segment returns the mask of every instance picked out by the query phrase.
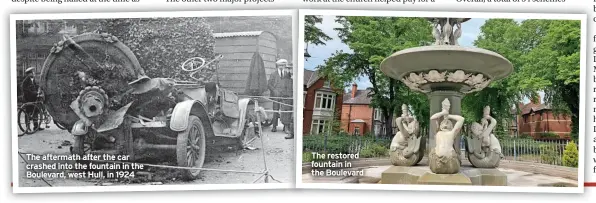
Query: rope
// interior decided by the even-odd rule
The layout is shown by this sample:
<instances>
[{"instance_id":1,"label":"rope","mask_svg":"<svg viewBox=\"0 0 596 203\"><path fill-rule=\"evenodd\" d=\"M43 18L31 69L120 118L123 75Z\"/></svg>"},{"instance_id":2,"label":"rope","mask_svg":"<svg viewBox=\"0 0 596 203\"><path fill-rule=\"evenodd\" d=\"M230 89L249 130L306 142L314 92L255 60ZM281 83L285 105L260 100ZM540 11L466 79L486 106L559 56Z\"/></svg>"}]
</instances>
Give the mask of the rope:
<instances>
[{"instance_id":1,"label":"rope","mask_svg":"<svg viewBox=\"0 0 596 203\"><path fill-rule=\"evenodd\" d=\"M272 102L276 103L280 103L278 104L287 106L292 107L294 106L278 101L272 99L289 100L293 100L293 98L283 97L273 97L255 96L243 95L239 95L237 96L243 97L258 98L265 99Z\"/></svg>"},{"instance_id":2,"label":"rope","mask_svg":"<svg viewBox=\"0 0 596 203\"><path fill-rule=\"evenodd\" d=\"M279 110L281 111L273 110L263 110L261 111L268 112L272 112L276 113L274 112L285 113L291 113L295 111L283 111Z\"/></svg>"},{"instance_id":3,"label":"rope","mask_svg":"<svg viewBox=\"0 0 596 203\"><path fill-rule=\"evenodd\" d=\"M240 97L245 97L258 98L267 99L273 101L275 101L270 99L295 99L292 97L271 97L261 96L245 95L237 95Z\"/></svg>"},{"instance_id":4,"label":"rope","mask_svg":"<svg viewBox=\"0 0 596 203\"><path fill-rule=\"evenodd\" d=\"M269 179L267 178L270 178L275 181L279 182L281 181L276 180L273 176L269 174L268 167L266 161L265 145L263 140L261 137L261 144L263 149L262 151L264 167L265 167L265 171L266 173L261 176L254 181L253 183L254 183L264 177L264 182L266 183L270 182L268 181ZM257 124L260 136L261 135L263 135L263 131L262 130L260 114L257 114ZM255 100L255 112L257 108L258 110L259 108L258 101Z\"/></svg>"}]
</instances>

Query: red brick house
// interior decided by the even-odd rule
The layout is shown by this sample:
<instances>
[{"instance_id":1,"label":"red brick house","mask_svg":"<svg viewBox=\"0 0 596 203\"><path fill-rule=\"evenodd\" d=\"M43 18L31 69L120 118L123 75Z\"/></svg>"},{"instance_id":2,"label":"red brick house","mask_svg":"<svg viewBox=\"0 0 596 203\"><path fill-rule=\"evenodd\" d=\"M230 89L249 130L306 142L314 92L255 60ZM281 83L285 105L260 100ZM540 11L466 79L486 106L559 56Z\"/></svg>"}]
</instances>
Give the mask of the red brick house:
<instances>
[{"instance_id":1,"label":"red brick house","mask_svg":"<svg viewBox=\"0 0 596 203\"><path fill-rule=\"evenodd\" d=\"M353 83L351 91L345 94L343 100L341 119L341 128L350 134L355 135L363 135L370 133L377 135L384 134L385 130L385 126L382 122L383 118L380 110L370 107L371 99L369 95L371 91L370 89L358 90L357 85Z\"/></svg>"},{"instance_id":2,"label":"red brick house","mask_svg":"<svg viewBox=\"0 0 596 203\"><path fill-rule=\"evenodd\" d=\"M303 135L318 134L326 131L329 126L328 124L332 121L338 119L333 115L340 115L341 111L343 94L339 91L334 91L329 81L322 77L320 77L317 71L308 70L304 69L304 93L303 121Z\"/></svg>"},{"instance_id":3,"label":"red brick house","mask_svg":"<svg viewBox=\"0 0 596 203\"><path fill-rule=\"evenodd\" d=\"M518 130L520 136L527 135L532 137L535 139L570 139L571 125L571 119L569 115L559 114L555 114L549 106L538 102L532 102L525 104L520 104L521 113L517 116Z\"/></svg>"}]
</instances>

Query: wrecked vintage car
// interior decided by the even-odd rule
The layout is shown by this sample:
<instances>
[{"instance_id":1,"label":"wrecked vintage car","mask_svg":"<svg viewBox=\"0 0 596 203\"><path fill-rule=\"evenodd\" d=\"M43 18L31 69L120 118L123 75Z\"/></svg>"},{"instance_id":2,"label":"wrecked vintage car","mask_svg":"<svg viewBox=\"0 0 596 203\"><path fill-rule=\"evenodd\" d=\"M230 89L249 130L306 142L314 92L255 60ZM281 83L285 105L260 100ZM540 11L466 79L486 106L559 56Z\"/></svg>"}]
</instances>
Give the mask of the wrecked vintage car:
<instances>
[{"instance_id":1,"label":"wrecked vintage car","mask_svg":"<svg viewBox=\"0 0 596 203\"><path fill-rule=\"evenodd\" d=\"M70 152L78 154L104 154L129 155L132 161L142 162L165 155L167 160L175 160L175 166L189 167L183 169L183 177L190 180L198 177L210 147L223 146L235 146L241 149L259 137L258 128L261 122L266 119L266 115L255 100L248 98L241 98L234 92L221 88L217 82L200 80L186 81L169 78L151 78L146 75L132 51L116 37L105 33L88 33L72 37L66 37L54 46L43 67L40 85L45 97L44 102L51 116L74 136L74 142ZM182 69L200 75L202 70L221 57L209 60L195 56L180 64Z\"/></svg>"}]
</instances>

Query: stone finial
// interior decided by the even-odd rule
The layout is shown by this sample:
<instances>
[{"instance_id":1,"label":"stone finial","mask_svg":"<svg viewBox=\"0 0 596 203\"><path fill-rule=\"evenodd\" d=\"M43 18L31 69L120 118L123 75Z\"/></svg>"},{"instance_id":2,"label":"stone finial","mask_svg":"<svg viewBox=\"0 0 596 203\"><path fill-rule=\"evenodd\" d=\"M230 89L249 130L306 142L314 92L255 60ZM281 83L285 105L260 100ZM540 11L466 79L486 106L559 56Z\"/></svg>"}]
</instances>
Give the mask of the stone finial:
<instances>
[{"instance_id":1,"label":"stone finial","mask_svg":"<svg viewBox=\"0 0 596 203\"><path fill-rule=\"evenodd\" d=\"M450 101L446 98L445 98L442 103L443 110L444 109L449 110L450 108Z\"/></svg>"},{"instance_id":2,"label":"stone finial","mask_svg":"<svg viewBox=\"0 0 596 203\"><path fill-rule=\"evenodd\" d=\"M490 115L490 105L489 107L488 105L484 107L483 111L483 115L486 116Z\"/></svg>"},{"instance_id":3,"label":"stone finial","mask_svg":"<svg viewBox=\"0 0 596 203\"><path fill-rule=\"evenodd\" d=\"M462 30L461 23L468 21L471 18L427 18L433 25L432 33L435 39L435 45L454 45L459 46L458 40L462 35Z\"/></svg>"}]
</instances>

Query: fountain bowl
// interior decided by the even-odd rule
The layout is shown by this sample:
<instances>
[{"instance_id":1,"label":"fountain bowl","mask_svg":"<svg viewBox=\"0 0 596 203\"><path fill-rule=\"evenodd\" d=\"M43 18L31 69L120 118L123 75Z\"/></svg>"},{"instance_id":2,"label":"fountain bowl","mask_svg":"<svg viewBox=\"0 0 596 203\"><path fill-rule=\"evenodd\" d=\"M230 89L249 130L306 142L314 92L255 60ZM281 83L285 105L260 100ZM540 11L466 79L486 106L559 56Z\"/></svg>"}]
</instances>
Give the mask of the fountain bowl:
<instances>
[{"instance_id":1,"label":"fountain bowl","mask_svg":"<svg viewBox=\"0 0 596 203\"><path fill-rule=\"evenodd\" d=\"M395 53L383 60L380 66L383 73L392 78L400 80L413 90L426 93L438 90L451 90L463 93L469 93L482 90L492 82L506 77L513 72L513 65L509 60L497 53L484 49L472 47L466 47L450 45L432 45L412 48L402 50Z\"/></svg>"}]
</instances>

